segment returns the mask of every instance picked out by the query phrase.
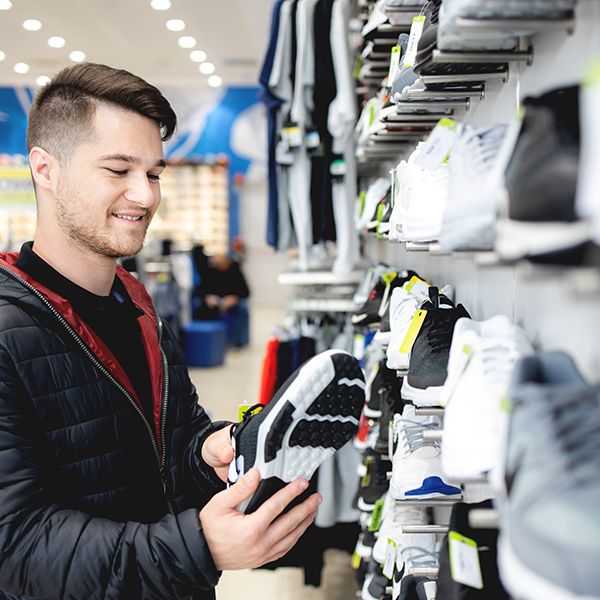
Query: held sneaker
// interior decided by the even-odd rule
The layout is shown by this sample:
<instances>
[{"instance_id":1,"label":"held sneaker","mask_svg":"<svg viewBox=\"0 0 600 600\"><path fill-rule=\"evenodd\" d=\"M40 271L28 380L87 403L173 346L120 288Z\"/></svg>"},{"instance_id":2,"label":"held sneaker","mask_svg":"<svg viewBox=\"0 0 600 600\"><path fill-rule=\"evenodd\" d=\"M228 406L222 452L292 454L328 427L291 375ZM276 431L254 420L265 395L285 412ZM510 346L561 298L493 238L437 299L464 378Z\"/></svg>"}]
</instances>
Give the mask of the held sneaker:
<instances>
[{"instance_id":1,"label":"held sneaker","mask_svg":"<svg viewBox=\"0 0 600 600\"><path fill-rule=\"evenodd\" d=\"M440 426L440 421L438 417L416 415L414 405L405 405L402 415L395 414L393 428L396 444L392 460L393 465L389 491L390 497L398 499L416 499L455 496L461 493L460 488L448 485L443 481L440 460L440 442L424 440L424 431L437 430Z\"/></svg>"},{"instance_id":2,"label":"held sneaker","mask_svg":"<svg viewBox=\"0 0 600 600\"><path fill-rule=\"evenodd\" d=\"M447 377L447 367L450 349L455 323L461 318L471 318L462 304L456 306L444 295L439 293L436 287L429 287L430 301L425 301L420 309L428 312L411 350L409 371L403 382L402 393L403 398L410 400L417 406L439 406L442 387Z\"/></svg>"},{"instance_id":3,"label":"held sneaker","mask_svg":"<svg viewBox=\"0 0 600 600\"><path fill-rule=\"evenodd\" d=\"M440 402L444 407L444 429L441 446L441 462L444 475L450 479L461 481L479 478L496 466L501 452L500 445L502 414L501 402L506 395L516 362L525 355L532 354L533 350L522 329L512 324L506 315L498 315L485 321L477 321L461 318L456 322L448 363L448 376L441 393Z\"/></svg>"},{"instance_id":4,"label":"held sneaker","mask_svg":"<svg viewBox=\"0 0 600 600\"><path fill-rule=\"evenodd\" d=\"M501 581L511 596L531 600L569 600L598 598L600 553L598 538L600 534L600 386L590 386L584 382L567 355L557 352L548 352L522 359L517 365L509 393L512 406L507 444L505 474L506 496L499 501L500 525L498 564Z\"/></svg>"},{"instance_id":5,"label":"held sneaker","mask_svg":"<svg viewBox=\"0 0 600 600\"><path fill-rule=\"evenodd\" d=\"M364 377L358 361L349 353L337 350L329 350L313 357L296 370L281 387L268 405L257 413L247 412L242 422L238 424L231 436L235 457L230 465L228 480L231 485L251 468L256 468L260 473L261 481L257 490L250 498L239 505L239 509L247 513L253 512L269 497L288 483L298 478L310 479L319 465L352 438L356 433L364 401Z\"/></svg>"}]
</instances>

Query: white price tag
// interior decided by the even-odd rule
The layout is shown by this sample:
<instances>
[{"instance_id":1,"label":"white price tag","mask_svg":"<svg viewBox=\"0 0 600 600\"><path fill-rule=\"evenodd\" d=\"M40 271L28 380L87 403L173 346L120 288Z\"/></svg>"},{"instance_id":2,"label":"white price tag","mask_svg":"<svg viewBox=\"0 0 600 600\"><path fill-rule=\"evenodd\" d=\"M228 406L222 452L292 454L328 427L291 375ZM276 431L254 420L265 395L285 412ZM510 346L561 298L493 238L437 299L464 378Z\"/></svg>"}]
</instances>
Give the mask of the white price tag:
<instances>
[{"instance_id":1,"label":"white price tag","mask_svg":"<svg viewBox=\"0 0 600 600\"><path fill-rule=\"evenodd\" d=\"M429 289L430 285L425 282L414 275L409 282L405 286L406 291L424 301L429 300Z\"/></svg>"},{"instance_id":2,"label":"white price tag","mask_svg":"<svg viewBox=\"0 0 600 600\"><path fill-rule=\"evenodd\" d=\"M424 145L421 151L415 160L415 164L428 169L434 171L445 161L455 143L458 136L458 123L449 118L442 118L431 132Z\"/></svg>"},{"instance_id":3,"label":"white price tag","mask_svg":"<svg viewBox=\"0 0 600 600\"><path fill-rule=\"evenodd\" d=\"M422 34L425 22L425 16L418 16L413 19L411 27L410 35L403 63L404 67L413 67L415 62L420 38Z\"/></svg>"},{"instance_id":4,"label":"white price tag","mask_svg":"<svg viewBox=\"0 0 600 600\"><path fill-rule=\"evenodd\" d=\"M361 334L355 334L353 340L353 349L352 353L355 358L360 361L364 358L365 350L365 336Z\"/></svg>"},{"instance_id":5,"label":"white price tag","mask_svg":"<svg viewBox=\"0 0 600 600\"><path fill-rule=\"evenodd\" d=\"M476 589L483 589L483 584L478 551L477 543L474 541L453 531L449 532L449 551L451 571L453 580Z\"/></svg>"},{"instance_id":6,"label":"white price tag","mask_svg":"<svg viewBox=\"0 0 600 600\"><path fill-rule=\"evenodd\" d=\"M386 549L386 554L384 564L382 570L383 575L391 580L393 576L396 559L397 545L395 541L390 538L388 538Z\"/></svg>"}]
</instances>

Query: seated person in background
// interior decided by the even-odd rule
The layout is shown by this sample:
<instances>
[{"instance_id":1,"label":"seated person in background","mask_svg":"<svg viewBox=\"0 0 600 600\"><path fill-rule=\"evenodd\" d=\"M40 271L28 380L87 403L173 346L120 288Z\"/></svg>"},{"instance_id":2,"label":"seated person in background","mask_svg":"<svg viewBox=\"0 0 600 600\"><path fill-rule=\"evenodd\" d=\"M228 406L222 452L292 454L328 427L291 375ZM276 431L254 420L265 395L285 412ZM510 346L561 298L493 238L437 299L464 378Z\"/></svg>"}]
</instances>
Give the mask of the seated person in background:
<instances>
[{"instance_id":1,"label":"seated person in background","mask_svg":"<svg viewBox=\"0 0 600 600\"><path fill-rule=\"evenodd\" d=\"M198 320L208 320L221 318L238 306L239 301L249 297L249 289L239 264L227 255L214 255L199 267L196 255L195 258L201 279L197 294L203 300L193 317Z\"/></svg>"}]
</instances>

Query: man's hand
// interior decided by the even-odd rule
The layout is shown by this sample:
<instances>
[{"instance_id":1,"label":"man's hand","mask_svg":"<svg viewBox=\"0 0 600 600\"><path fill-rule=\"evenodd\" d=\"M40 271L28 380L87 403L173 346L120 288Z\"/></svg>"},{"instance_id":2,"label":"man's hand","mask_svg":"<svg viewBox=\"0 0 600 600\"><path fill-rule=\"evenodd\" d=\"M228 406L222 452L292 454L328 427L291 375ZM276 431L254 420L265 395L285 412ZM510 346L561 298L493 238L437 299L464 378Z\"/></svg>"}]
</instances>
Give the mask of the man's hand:
<instances>
[{"instance_id":1,"label":"man's hand","mask_svg":"<svg viewBox=\"0 0 600 600\"><path fill-rule=\"evenodd\" d=\"M208 294L204 297L204 301L207 306L212 309L216 308L219 304L220 300L220 297L213 294Z\"/></svg>"},{"instance_id":2,"label":"man's hand","mask_svg":"<svg viewBox=\"0 0 600 600\"><path fill-rule=\"evenodd\" d=\"M229 465L234 457L234 451L231 442L231 427L225 427L207 437L202 446L202 457L206 464L213 467L218 477L224 481L227 481L227 476Z\"/></svg>"},{"instance_id":3,"label":"man's hand","mask_svg":"<svg viewBox=\"0 0 600 600\"><path fill-rule=\"evenodd\" d=\"M308 487L308 482L301 478L290 483L267 500L252 514L246 515L237 509L237 505L249 497L257 489L260 479L258 471L252 468L233 486L215 495L200 512L200 519L205 537L217 570L233 570L255 568L278 559L285 555L295 544L317 515L317 507L323 498L318 494L314 494L285 514L281 514L288 504Z\"/></svg>"}]
</instances>

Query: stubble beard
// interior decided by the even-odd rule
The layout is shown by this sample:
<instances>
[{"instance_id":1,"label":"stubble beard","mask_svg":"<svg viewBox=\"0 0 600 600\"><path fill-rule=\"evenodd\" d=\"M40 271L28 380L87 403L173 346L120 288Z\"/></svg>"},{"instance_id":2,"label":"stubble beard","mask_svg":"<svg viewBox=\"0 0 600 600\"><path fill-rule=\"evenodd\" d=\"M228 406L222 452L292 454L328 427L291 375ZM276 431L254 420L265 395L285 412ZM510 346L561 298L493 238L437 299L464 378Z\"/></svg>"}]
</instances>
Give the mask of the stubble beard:
<instances>
[{"instance_id":1,"label":"stubble beard","mask_svg":"<svg viewBox=\"0 0 600 600\"><path fill-rule=\"evenodd\" d=\"M145 242L147 230L153 217L147 209L142 218L145 225L142 231L133 232L129 235L110 230L110 221L114 218L110 214L106 214L104 227L99 231L80 210L78 219L76 209L79 204L77 196L70 190L68 185L59 185L56 197L56 214L59 225L62 230L75 245L104 258L116 259L135 255L140 252Z\"/></svg>"}]
</instances>

